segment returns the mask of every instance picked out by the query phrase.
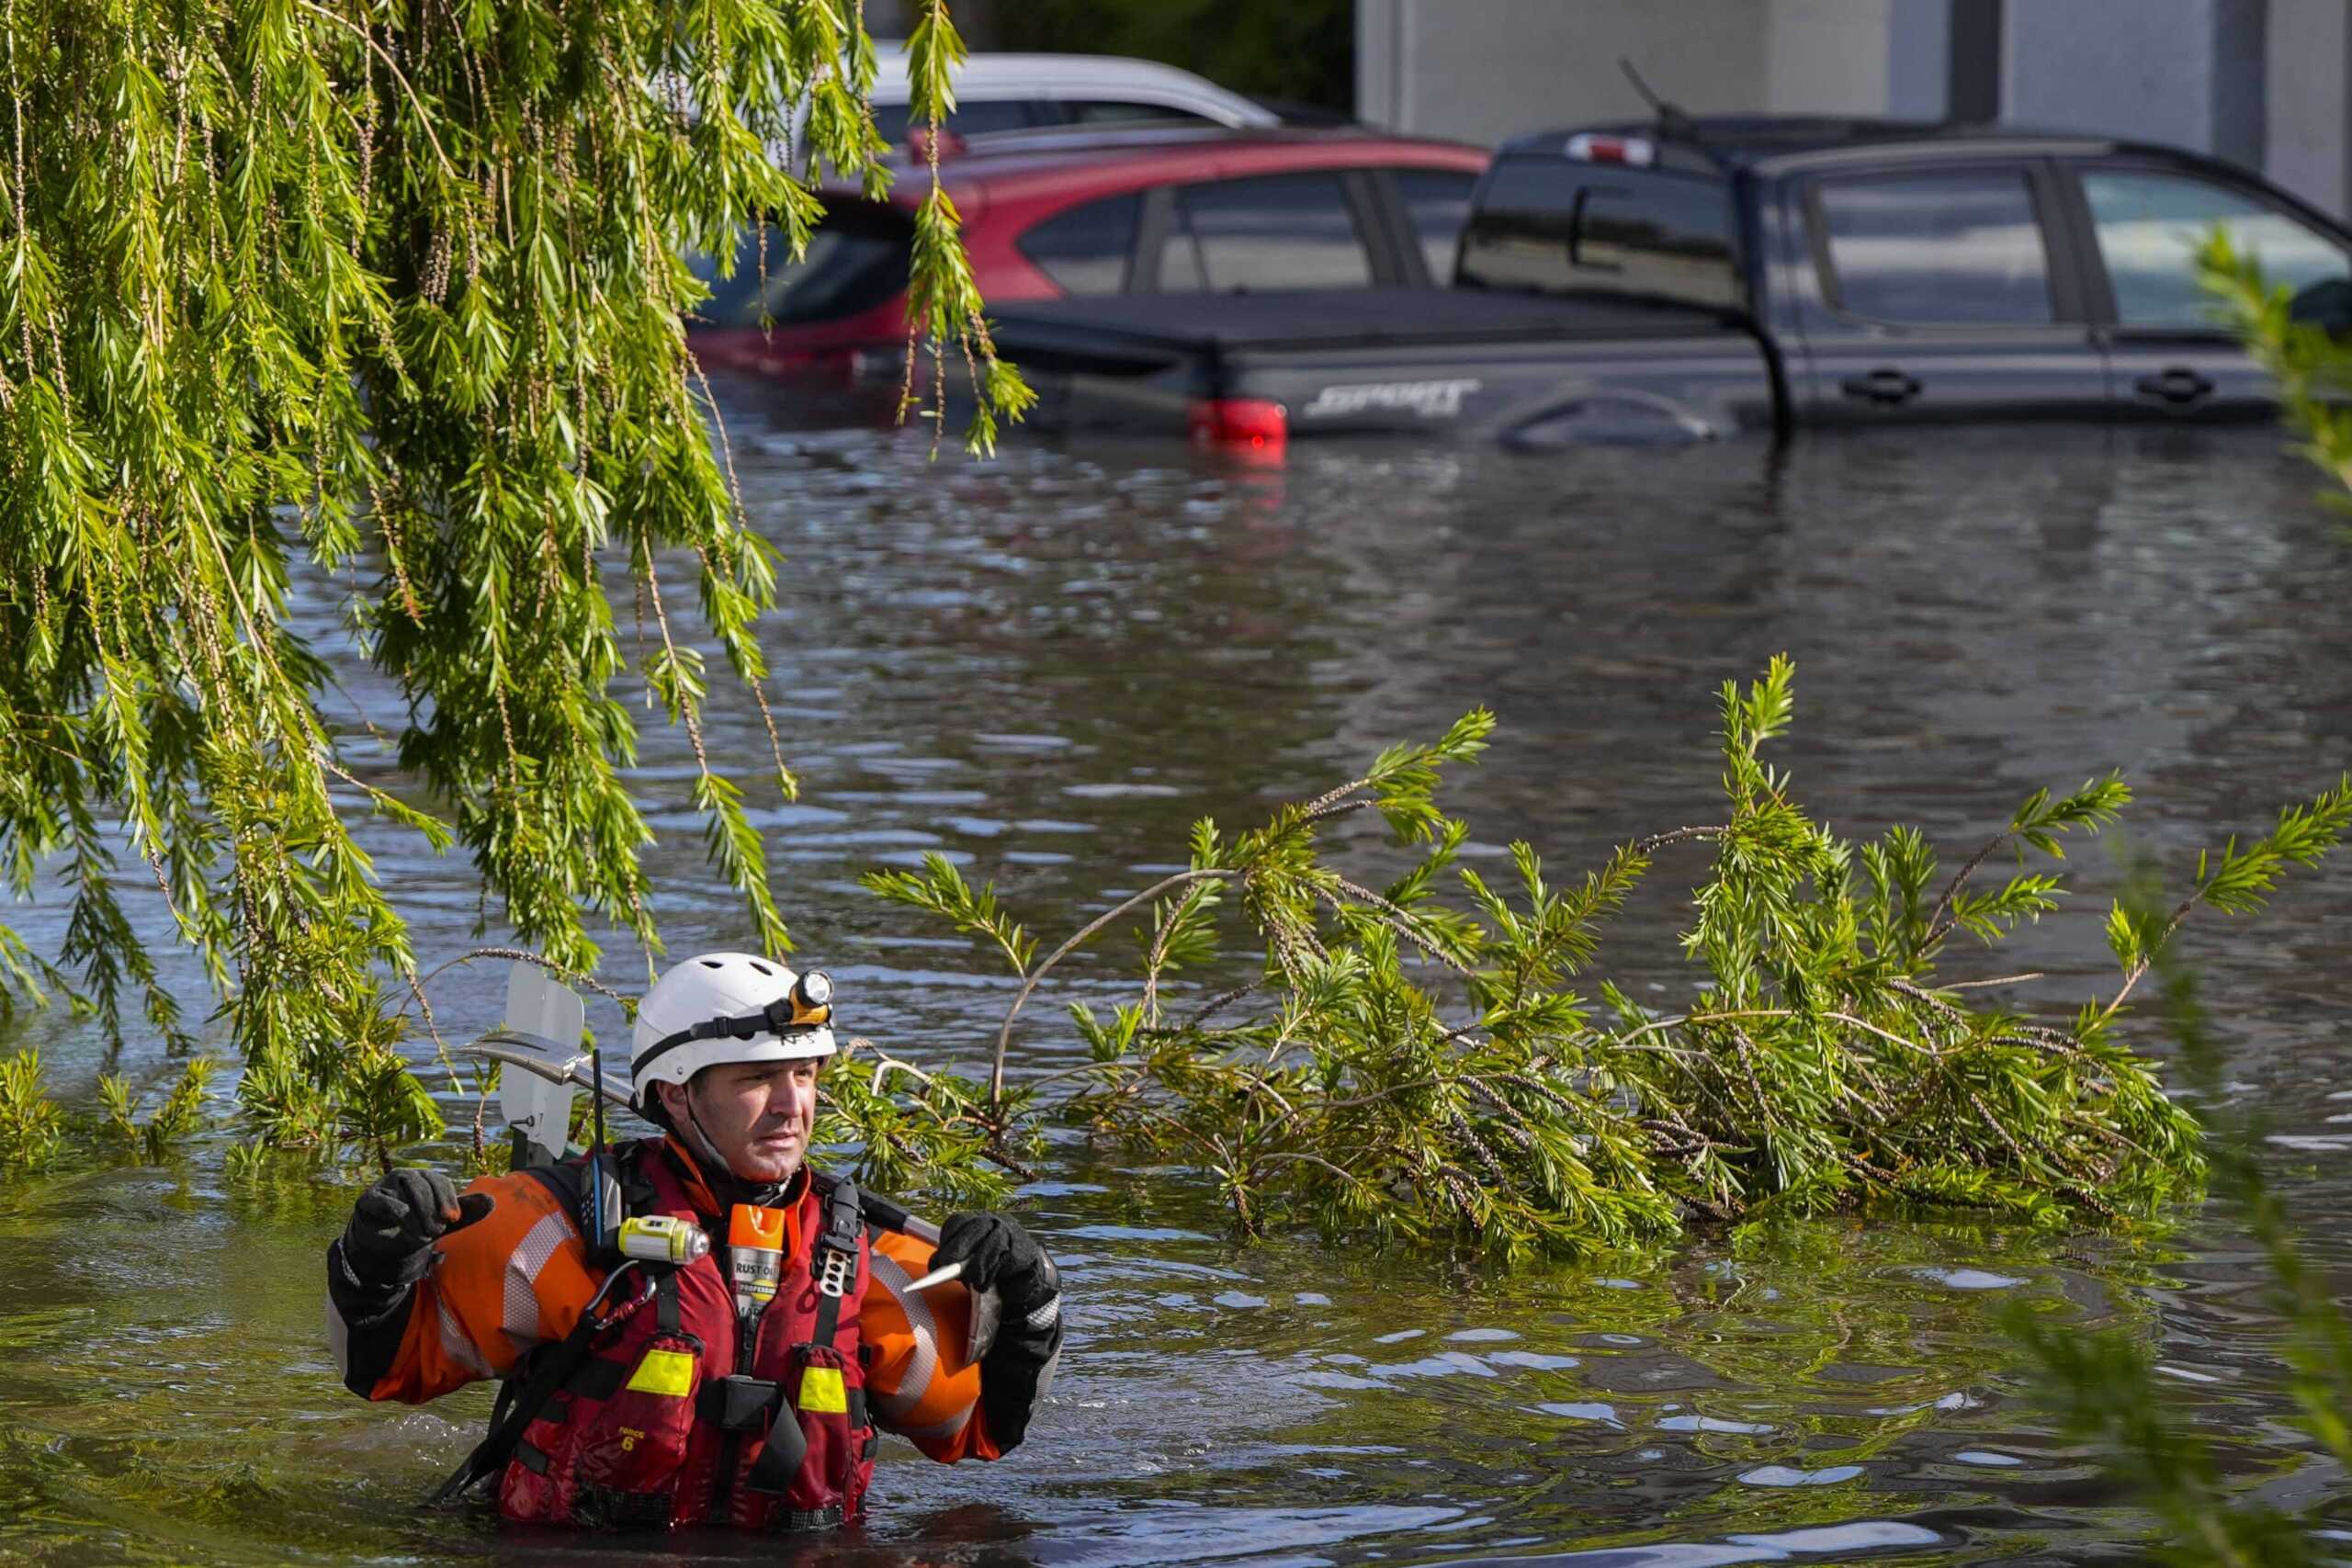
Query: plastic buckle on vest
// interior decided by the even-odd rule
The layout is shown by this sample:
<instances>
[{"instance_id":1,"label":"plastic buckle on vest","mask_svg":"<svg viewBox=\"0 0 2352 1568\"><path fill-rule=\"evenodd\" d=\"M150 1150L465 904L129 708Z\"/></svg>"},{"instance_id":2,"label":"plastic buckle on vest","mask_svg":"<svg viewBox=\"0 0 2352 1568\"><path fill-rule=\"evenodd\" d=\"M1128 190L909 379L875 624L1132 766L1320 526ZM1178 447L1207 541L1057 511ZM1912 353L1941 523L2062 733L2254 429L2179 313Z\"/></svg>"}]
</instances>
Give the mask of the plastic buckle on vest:
<instances>
[{"instance_id":1,"label":"plastic buckle on vest","mask_svg":"<svg viewBox=\"0 0 2352 1568\"><path fill-rule=\"evenodd\" d=\"M779 1388L775 1381L732 1373L706 1383L698 1400L698 1415L729 1433L762 1429L779 1404Z\"/></svg>"},{"instance_id":2,"label":"plastic buckle on vest","mask_svg":"<svg viewBox=\"0 0 2352 1568\"><path fill-rule=\"evenodd\" d=\"M819 1293L837 1300L845 1296L852 1281L865 1224L862 1203L855 1185L844 1178L834 1184L825 1204L825 1227L816 1245Z\"/></svg>"}]
</instances>

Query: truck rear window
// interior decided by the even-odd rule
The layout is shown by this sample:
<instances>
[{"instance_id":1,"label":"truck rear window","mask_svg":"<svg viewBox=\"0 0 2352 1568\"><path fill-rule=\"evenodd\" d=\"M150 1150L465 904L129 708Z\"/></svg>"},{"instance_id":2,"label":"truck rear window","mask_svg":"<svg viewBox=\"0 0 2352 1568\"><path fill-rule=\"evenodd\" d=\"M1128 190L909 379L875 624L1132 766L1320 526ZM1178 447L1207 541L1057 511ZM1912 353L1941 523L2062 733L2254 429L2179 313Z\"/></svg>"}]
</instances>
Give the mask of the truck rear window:
<instances>
[{"instance_id":1,"label":"truck rear window","mask_svg":"<svg viewBox=\"0 0 2352 1568\"><path fill-rule=\"evenodd\" d=\"M1733 307L1741 303L1728 191L1723 182L1704 177L1586 164L1550 154L1524 154L1498 160L1464 231L1458 279L1464 286L1549 293L1623 295L1674 299L1709 307Z\"/></svg>"},{"instance_id":2,"label":"truck rear window","mask_svg":"<svg viewBox=\"0 0 2352 1568\"><path fill-rule=\"evenodd\" d=\"M703 323L720 327L760 327L766 319L780 324L807 324L847 318L885 303L907 287L910 265L912 229L906 216L886 205L849 201L832 206L810 240L803 258L791 261L784 233L772 226L767 231L764 278L761 269L760 236L747 230L738 249L732 277L719 278L712 258L697 252L687 258L690 268L713 292L696 313Z\"/></svg>"}]
</instances>

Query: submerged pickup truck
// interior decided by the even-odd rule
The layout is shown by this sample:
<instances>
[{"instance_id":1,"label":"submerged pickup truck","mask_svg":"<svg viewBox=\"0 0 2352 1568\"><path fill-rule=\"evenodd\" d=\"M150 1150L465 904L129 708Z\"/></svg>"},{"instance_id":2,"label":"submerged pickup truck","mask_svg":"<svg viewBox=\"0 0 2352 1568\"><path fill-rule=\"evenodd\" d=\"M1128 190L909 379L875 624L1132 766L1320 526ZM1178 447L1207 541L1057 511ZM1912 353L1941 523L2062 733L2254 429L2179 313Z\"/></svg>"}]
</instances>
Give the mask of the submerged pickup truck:
<instances>
[{"instance_id":1,"label":"submerged pickup truck","mask_svg":"<svg viewBox=\"0 0 2352 1568\"><path fill-rule=\"evenodd\" d=\"M2268 417L2273 396L2261 372L2212 321L2193 269L2195 252L2218 224L2324 321L2352 301L2352 231L2240 168L2176 149L2072 134L1881 120L1676 117L1667 124L1600 126L1524 136L1504 144L1475 190L1449 287L1283 290L1284 233L1200 235L1183 223L1181 188L1142 227L1125 296L1010 305L995 318L996 346L1031 375L1046 423L1181 429L1204 443L1265 447L1323 433L1442 432L1535 446L1594 440L1675 442L1812 426L2045 418L2191 421Z\"/></svg>"}]
</instances>

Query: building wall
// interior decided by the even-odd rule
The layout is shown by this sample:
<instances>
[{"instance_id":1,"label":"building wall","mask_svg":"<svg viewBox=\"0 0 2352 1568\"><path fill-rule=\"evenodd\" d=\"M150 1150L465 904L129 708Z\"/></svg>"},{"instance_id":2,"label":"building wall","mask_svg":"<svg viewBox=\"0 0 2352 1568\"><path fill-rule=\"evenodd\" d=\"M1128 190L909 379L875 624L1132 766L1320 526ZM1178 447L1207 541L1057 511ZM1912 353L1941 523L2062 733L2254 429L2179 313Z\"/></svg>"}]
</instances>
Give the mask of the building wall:
<instances>
[{"instance_id":1,"label":"building wall","mask_svg":"<svg viewBox=\"0 0 2352 1568\"><path fill-rule=\"evenodd\" d=\"M1521 131L1577 121L1645 116L1648 111L1619 69L1619 57L1628 58L1659 94L1694 113L1771 108L1764 69L1770 7L1751 0L1687 0L1669 6L1648 0L1357 0L1358 115L1400 130L1492 142Z\"/></svg>"},{"instance_id":2,"label":"building wall","mask_svg":"<svg viewBox=\"0 0 2352 1568\"><path fill-rule=\"evenodd\" d=\"M1690 112L1884 113L1889 103L1896 6L1907 0L1357 0L1358 115L1401 130L1489 141L1541 126L1645 115L1647 107L1625 79L1617 61L1626 57L1661 96Z\"/></svg>"},{"instance_id":3,"label":"building wall","mask_svg":"<svg viewBox=\"0 0 2352 1568\"><path fill-rule=\"evenodd\" d=\"M2003 116L2020 124L2092 131L2179 144L2260 167L2265 133L2261 85L2267 6L2262 0L2075 0L2066 6L2012 2L2007 11Z\"/></svg>"},{"instance_id":4,"label":"building wall","mask_svg":"<svg viewBox=\"0 0 2352 1568\"><path fill-rule=\"evenodd\" d=\"M1774 0L1762 8L1766 20L1762 70L1765 107L1778 113L1885 114L1890 104L1894 7L1878 0Z\"/></svg>"},{"instance_id":5,"label":"building wall","mask_svg":"<svg viewBox=\"0 0 2352 1568\"><path fill-rule=\"evenodd\" d=\"M1661 95L1690 111L1880 114L1936 118L1961 98L2020 123L2179 143L2255 166L2339 216L2352 204L2352 0L1357 0L1358 113L1367 120L1410 131L1489 142L1526 130L1646 113L1616 63L1627 56Z\"/></svg>"},{"instance_id":6,"label":"building wall","mask_svg":"<svg viewBox=\"0 0 2352 1568\"><path fill-rule=\"evenodd\" d=\"M2352 209L2352 108L2347 107L2346 81L2352 81L2352 8L2343 0L2271 0L2267 36L2266 168L2274 180L2325 210L2341 215Z\"/></svg>"}]
</instances>

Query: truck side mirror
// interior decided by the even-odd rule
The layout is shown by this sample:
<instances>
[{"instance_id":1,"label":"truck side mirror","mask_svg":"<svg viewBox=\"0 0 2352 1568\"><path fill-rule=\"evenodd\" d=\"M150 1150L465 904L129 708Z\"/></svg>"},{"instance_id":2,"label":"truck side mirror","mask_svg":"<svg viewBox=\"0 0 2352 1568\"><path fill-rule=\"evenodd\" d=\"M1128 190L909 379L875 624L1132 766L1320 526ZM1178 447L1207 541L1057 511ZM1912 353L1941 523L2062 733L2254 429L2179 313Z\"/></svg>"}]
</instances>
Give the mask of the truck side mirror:
<instances>
[{"instance_id":1,"label":"truck side mirror","mask_svg":"<svg viewBox=\"0 0 2352 1568\"><path fill-rule=\"evenodd\" d=\"M2318 326L2335 339L2352 337L2352 278L2333 278L2310 285L2296 294L2289 303L2290 319L2297 323Z\"/></svg>"}]
</instances>

